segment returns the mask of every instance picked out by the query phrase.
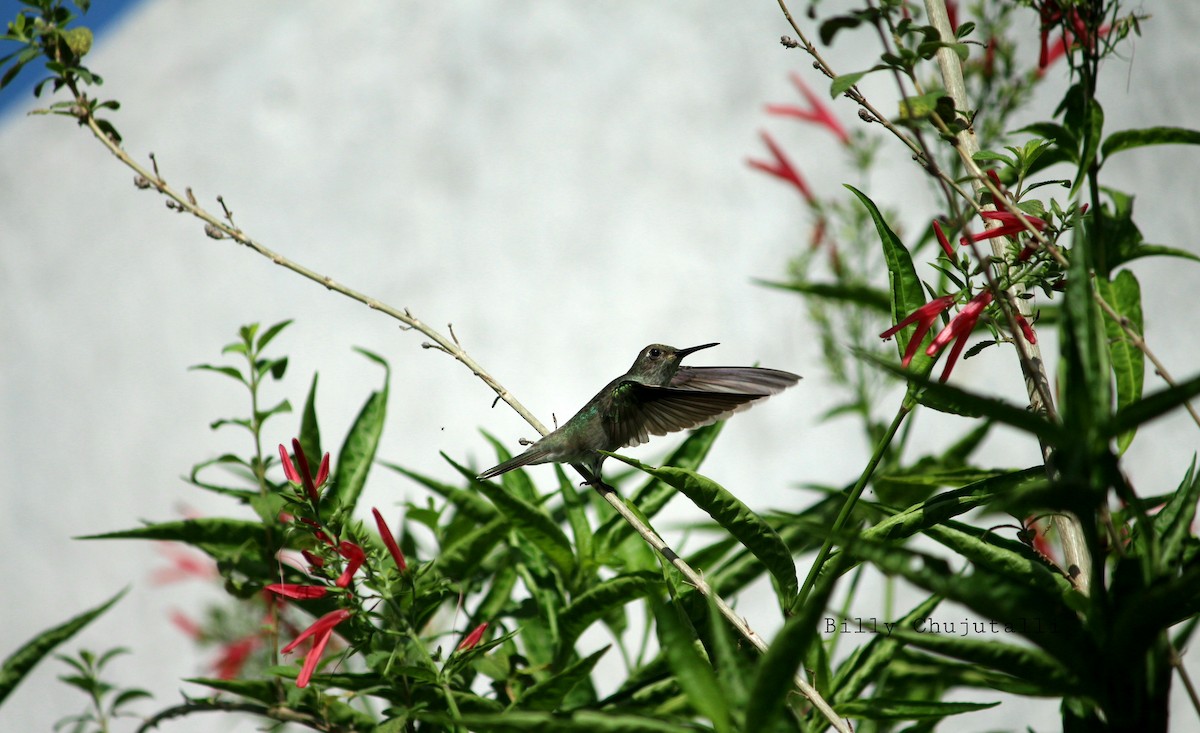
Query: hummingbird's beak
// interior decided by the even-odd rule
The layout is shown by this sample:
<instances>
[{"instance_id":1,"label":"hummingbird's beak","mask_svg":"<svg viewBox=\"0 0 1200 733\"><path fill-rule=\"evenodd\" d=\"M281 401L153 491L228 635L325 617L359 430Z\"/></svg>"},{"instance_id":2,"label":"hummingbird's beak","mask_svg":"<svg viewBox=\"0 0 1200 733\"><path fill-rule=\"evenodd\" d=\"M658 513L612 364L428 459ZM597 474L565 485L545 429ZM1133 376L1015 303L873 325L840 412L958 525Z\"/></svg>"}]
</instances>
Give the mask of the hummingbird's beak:
<instances>
[{"instance_id":1,"label":"hummingbird's beak","mask_svg":"<svg viewBox=\"0 0 1200 733\"><path fill-rule=\"evenodd\" d=\"M677 355L680 359L694 352L705 349L717 346L720 343L715 342L683 349L677 350Z\"/></svg>"}]
</instances>

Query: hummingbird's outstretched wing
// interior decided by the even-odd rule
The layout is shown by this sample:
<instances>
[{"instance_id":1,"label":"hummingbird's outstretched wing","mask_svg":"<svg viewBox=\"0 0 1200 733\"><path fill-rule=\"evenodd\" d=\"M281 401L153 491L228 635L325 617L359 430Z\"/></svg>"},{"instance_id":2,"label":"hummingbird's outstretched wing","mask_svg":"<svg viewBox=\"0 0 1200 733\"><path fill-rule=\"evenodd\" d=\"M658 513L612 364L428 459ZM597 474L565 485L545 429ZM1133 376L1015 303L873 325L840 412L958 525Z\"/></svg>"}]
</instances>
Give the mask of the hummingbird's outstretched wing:
<instances>
[{"instance_id":1,"label":"hummingbird's outstretched wing","mask_svg":"<svg viewBox=\"0 0 1200 733\"><path fill-rule=\"evenodd\" d=\"M702 391L760 395L773 395L799 382L800 376L788 372L774 369L751 367L681 367L670 380L669 387Z\"/></svg>"},{"instance_id":2,"label":"hummingbird's outstretched wing","mask_svg":"<svg viewBox=\"0 0 1200 733\"><path fill-rule=\"evenodd\" d=\"M618 386L617 390L631 390L633 399L614 399L614 407L605 426L611 444L621 447L632 447L648 441L651 435L661 435L711 424L749 407L755 402L769 396L769 393L752 394L650 386L627 380Z\"/></svg>"}]
</instances>

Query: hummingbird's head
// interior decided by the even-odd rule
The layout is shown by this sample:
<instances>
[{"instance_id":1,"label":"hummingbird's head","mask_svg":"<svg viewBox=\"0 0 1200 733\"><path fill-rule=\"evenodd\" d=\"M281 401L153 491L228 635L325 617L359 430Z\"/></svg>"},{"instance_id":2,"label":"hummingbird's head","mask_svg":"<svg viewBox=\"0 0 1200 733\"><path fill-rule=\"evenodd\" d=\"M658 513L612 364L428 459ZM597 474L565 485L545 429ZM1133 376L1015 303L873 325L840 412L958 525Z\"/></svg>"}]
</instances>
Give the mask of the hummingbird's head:
<instances>
[{"instance_id":1,"label":"hummingbird's head","mask_svg":"<svg viewBox=\"0 0 1200 733\"><path fill-rule=\"evenodd\" d=\"M657 386L665 386L678 369L681 361L687 355L696 351L718 345L716 342L683 349L678 349L662 344L652 344L643 348L627 374L645 384Z\"/></svg>"}]
</instances>

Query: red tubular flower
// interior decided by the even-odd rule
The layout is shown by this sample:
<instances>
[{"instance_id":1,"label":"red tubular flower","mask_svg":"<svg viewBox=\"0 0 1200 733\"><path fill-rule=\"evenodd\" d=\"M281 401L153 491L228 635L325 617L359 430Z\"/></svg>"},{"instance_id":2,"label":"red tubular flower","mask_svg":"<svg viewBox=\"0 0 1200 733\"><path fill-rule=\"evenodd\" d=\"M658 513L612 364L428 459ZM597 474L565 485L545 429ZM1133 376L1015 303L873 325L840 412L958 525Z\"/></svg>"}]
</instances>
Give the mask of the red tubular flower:
<instances>
[{"instance_id":1,"label":"red tubular flower","mask_svg":"<svg viewBox=\"0 0 1200 733\"><path fill-rule=\"evenodd\" d=\"M940 314L951 306L955 301L955 296L948 295L932 300L916 310L896 325L880 334L882 339L889 339L906 326L916 323L917 327L909 340L901 363L904 367L908 367L923 339Z\"/></svg>"},{"instance_id":2,"label":"red tubular flower","mask_svg":"<svg viewBox=\"0 0 1200 733\"><path fill-rule=\"evenodd\" d=\"M377 508L372 508L372 512L374 516L382 541L390 554L399 571L403 573L407 570L406 560L386 522Z\"/></svg>"},{"instance_id":3,"label":"red tubular flower","mask_svg":"<svg viewBox=\"0 0 1200 733\"><path fill-rule=\"evenodd\" d=\"M834 115L830 107L817 95L813 93L799 74L793 72L789 75L792 82L804 98L808 106L807 109L792 105L766 105L767 114L793 117L814 123L827 129L836 136L843 145L850 145L850 139L848 133Z\"/></svg>"},{"instance_id":4,"label":"red tubular flower","mask_svg":"<svg viewBox=\"0 0 1200 733\"><path fill-rule=\"evenodd\" d=\"M956 260L956 256L952 247L942 229L938 221L934 220L932 224L934 231L940 245L948 258L952 260Z\"/></svg>"},{"instance_id":5,"label":"red tubular flower","mask_svg":"<svg viewBox=\"0 0 1200 733\"><path fill-rule=\"evenodd\" d=\"M464 651L472 649L478 645L482 638L489 624L486 621L478 626L468 634L467 634L456 648L456 651Z\"/></svg>"},{"instance_id":6,"label":"red tubular flower","mask_svg":"<svg viewBox=\"0 0 1200 733\"><path fill-rule=\"evenodd\" d=\"M1022 314L1017 311L1014 315L1016 321L1026 341L1031 344L1037 344L1037 340L1036 335L1031 326Z\"/></svg>"},{"instance_id":7,"label":"red tubular flower","mask_svg":"<svg viewBox=\"0 0 1200 733\"><path fill-rule=\"evenodd\" d=\"M281 653L286 654L291 652L302 642L310 637L314 637L313 645L305 659L301 672L297 679L297 687L306 687L336 626L351 616L350 610L339 609L326 614L318 619L291 642L282 649Z\"/></svg>"},{"instance_id":8,"label":"red tubular flower","mask_svg":"<svg viewBox=\"0 0 1200 733\"><path fill-rule=\"evenodd\" d=\"M330 470L330 453L326 452L319 467L317 476L314 483L317 488L319 488L323 486L328 478Z\"/></svg>"},{"instance_id":9,"label":"red tubular flower","mask_svg":"<svg viewBox=\"0 0 1200 733\"><path fill-rule=\"evenodd\" d=\"M249 657L261 644L261 640L254 636L247 636L242 639L223 645L221 654L214 663L214 670L218 678L228 680L237 678Z\"/></svg>"},{"instance_id":10,"label":"red tubular flower","mask_svg":"<svg viewBox=\"0 0 1200 733\"><path fill-rule=\"evenodd\" d=\"M969 241L977 242L999 237L1013 236L1027 231L1017 215L1007 211L985 211L980 214L985 220L1001 222L1000 226L985 230L984 232L960 239L960 244L965 244ZM1029 215L1023 214L1024 218L1039 232L1044 231L1047 222L1039 218Z\"/></svg>"},{"instance_id":11,"label":"red tubular flower","mask_svg":"<svg viewBox=\"0 0 1200 733\"><path fill-rule=\"evenodd\" d=\"M990 290L984 290L976 296L942 329L926 350L927 355L933 356L953 340L954 344L948 356L940 381L945 382L963 349L980 316L993 297Z\"/></svg>"},{"instance_id":12,"label":"red tubular flower","mask_svg":"<svg viewBox=\"0 0 1200 733\"><path fill-rule=\"evenodd\" d=\"M300 476L295 467L288 453L286 448L283 444L279 444L279 453L285 476L289 482L298 485L302 483Z\"/></svg>"},{"instance_id":13,"label":"red tubular flower","mask_svg":"<svg viewBox=\"0 0 1200 733\"><path fill-rule=\"evenodd\" d=\"M761 131L760 135L776 160L770 163L752 159L747 159L747 164L751 167L775 176L792 184L810 205L815 203L815 198L807 184L771 136L766 131Z\"/></svg>"},{"instance_id":14,"label":"red tubular flower","mask_svg":"<svg viewBox=\"0 0 1200 733\"><path fill-rule=\"evenodd\" d=\"M327 594L328 590L325 586L302 585L296 584L278 583L265 586L263 589L284 597L301 600L321 598Z\"/></svg>"},{"instance_id":15,"label":"red tubular flower","mask_svg":"<svg viewBox=\"0 0 1200 733\"><path fill-rule=\"evenodd\" d=\"M335 583L338 587L345 588L350 584L353 575L365 562L365 552L360 546L352 542L346 541L342 541L338 548L339 553L348 561L344 570Z\"/></svg>"},{"instance_id":16,"label":"red tubular flower","mask_svg":"<svg viewBox=\"0 0 1200 733\"><path fill-rule=\"evenodd\" d=\"M299 439L293 437L292 441L293 449L296 460L301 481L308 497L314 504L319 501L319 495L310 470L307 458L300 443Z\"/></svg>"},{"instance_id":17,"label":"red tubular flower","mask_svg":"<svg viewBox=\"0 0 1200 733\"><path fill-rule=\"evenodd\" d=\"M301 553L304 558L309 564L310 568L319 568L323 567L325 563L324 559L307 550L301 550Z\"/></svg>"}]
</instances>

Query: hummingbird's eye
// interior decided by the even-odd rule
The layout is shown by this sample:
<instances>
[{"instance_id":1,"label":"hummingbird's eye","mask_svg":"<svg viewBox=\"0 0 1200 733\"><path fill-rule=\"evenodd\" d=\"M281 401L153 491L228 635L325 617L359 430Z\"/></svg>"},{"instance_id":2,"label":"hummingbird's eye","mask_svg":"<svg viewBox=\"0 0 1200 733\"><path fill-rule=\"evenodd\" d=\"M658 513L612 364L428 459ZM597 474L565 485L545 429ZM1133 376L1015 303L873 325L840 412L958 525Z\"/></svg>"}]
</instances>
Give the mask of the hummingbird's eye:
<instances>
[{"instance_id":1,"label":"hummingbird's eye","mask_svg":"<svg viewBox=\"0 0 1200 733\"><path fill-rule=\"evenodd\" d=\"M648 353L649 358L654 359L659 359L662 355L662 351L657 348L651 348Z\"/></svg>"}]
</instances>

